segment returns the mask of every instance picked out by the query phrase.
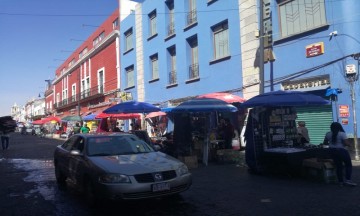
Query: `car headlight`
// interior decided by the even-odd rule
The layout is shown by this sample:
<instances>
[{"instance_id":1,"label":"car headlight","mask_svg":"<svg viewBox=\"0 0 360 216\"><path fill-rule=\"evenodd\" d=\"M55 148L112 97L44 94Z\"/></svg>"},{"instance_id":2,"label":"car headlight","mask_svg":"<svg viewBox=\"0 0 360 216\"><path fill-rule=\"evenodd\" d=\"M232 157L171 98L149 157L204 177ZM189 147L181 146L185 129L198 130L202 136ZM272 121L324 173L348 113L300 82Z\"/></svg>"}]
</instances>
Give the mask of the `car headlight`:
<instances>
[{"instance_id":1,"label":"car headlight","mask_svg":"<svg viewBox=\"0 0 360 216\"><path fill-rule=\"evenodd\" d=\"M106 174L104 175L99 177L99 182L102 183L131 183L131 182L128 176L121 174Z\"/></svg>"},{"instance_id":2,"label":"car headlight","mask_svg":"<svg viewBox=\"0 0 360 216\"><path fill-rule=\"evenodd\" d=\"M178 169L178 171L180 175L181 176L182 176L189 173L188 167L184 164L182 164Z\"/></svg>"}]
</instances>

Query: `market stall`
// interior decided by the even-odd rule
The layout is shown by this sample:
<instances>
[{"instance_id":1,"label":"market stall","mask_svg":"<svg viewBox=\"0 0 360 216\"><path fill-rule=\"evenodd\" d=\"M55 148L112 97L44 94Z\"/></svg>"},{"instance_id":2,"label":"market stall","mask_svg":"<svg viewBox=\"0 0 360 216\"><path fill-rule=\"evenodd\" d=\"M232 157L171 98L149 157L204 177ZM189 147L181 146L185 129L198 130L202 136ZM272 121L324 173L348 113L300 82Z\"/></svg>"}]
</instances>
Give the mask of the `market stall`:
<instances>
[{"instance_id":1,"label":"market stall","mask_svg":"<svg viewBox=\"0 0 360 216\"><path fill-rule=\"evenodd\" d=\"M207 98L196 98L184 102L172 109L170 113L174 123L174 148L176 151L173 156L184 159L184 160L188 159L196 163L200 158L203 164L207 165L212 155L211 150L216 150L216 147L212 145L211 136L212 131L217 127L218 121L218 113L233 113L239 111L236 107L219 99Z\"/></svg>"},{"instance_id":2,"label":"market stall","mask_svg":"<svg viewBox=\"0 0 360 216\"><path fill-rule=\"evenodd\" d=\"M120 131L127 131L129 130L124 128L129 128L128 125L125 125L126 120L127 121L137 122L141 121L141 115L136 113L121 113L115 114L99 113L95 118L98 122L97 121L95 132L99 132ZM117 128L118 130L115 129Z\"/></svg>"},{"instance_id":3,"label":"market stall","mask_svg":"<svg viewBox=\"0 0 360 216\"><path fill-rule=\"evenodd\" d=\"M262 94L254 97L242 104L242 107L254 107L250 110L246 128L245 136L246 142L246 162L252 172L285 172L289 174L300 174L304 158L316 157L321 158L328 157L326 149L322 149L317 145L313 145L310 143L305 145L300 143L298 138L296 121L297 117L296 107L315 105L328 105L329 102L321 97L304 92L290 91L276 91Z\"/></svg>"},{"instance_id":4,"label":"market stall","mask_svg":"<svg viewBox=\"0 0 360 216\"><path fill-rule=\"evenodd\" d=\"M108 108L103 111L102 115L111 115L112 118L116 115L120 115L115 117L119 118L118 119L122 118L123 119L131 119L131 122L132 121L130 125L129 130L140 130L140 129L145 127L145 122L141 122L142 116L142 115L146 115L148 113L161 111L161 109L149 103L137 101L133 100L134 101L128 101L117 104L112 106ZM105 127L105 130L109 130L109 126L113 126L114 121L111 121L111 118L107 118L107 123L106 125L104 121L102 121L101 126L106 126L107 125L107 129Z\"/></svg>"}]
</instances>

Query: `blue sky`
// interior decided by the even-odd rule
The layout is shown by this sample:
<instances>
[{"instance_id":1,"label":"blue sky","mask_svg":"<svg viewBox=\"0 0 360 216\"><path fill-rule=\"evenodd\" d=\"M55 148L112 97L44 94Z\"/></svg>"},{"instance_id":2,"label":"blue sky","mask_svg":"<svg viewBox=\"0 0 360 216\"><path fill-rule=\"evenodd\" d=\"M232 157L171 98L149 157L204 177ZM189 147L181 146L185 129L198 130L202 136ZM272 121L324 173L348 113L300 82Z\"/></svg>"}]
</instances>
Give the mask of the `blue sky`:
<instances>
[{"instance_id":1,"label":"blue sky","mask_svg":"<svg viewBox=\"0 0 360 216\"><path fill-rule=\"evenodd\" d=\"M118 7L118 0L19 0L0 0L0 112L0 116L9 115L11 108L15 103L20 106L25 105L27 101L38 97L40 92L42 98L46 85L45 79L53 79L55 74L55 69L63 62L55 59L65 60L71 53L69 51L75 50L82 42L77 40L86 40L96 28L92 26L98 26L105 21L108 16Z\"/></svg>"}]
</instances>

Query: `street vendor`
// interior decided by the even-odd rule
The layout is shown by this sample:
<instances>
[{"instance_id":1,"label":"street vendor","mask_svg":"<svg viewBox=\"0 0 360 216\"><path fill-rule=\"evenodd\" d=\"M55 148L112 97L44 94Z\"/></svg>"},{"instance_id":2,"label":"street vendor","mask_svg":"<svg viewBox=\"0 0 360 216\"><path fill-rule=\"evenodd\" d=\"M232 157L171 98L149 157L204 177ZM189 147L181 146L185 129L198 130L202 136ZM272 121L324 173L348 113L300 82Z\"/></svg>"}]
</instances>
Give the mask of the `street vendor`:
<instances>
[{"instance_id":1,"label":"street vendor","mask_svg":"<svg viewBox=\"0 0 360 216\"><path fill-rule=\"evenodd\" d=\"M302 146L303 145L307 143L310 143L310 140L308 130L306 127L306 125L304 121L300 121L299 120L297 129L298 139L298 144L299 142Z\"/></svg>"}]
</instances>

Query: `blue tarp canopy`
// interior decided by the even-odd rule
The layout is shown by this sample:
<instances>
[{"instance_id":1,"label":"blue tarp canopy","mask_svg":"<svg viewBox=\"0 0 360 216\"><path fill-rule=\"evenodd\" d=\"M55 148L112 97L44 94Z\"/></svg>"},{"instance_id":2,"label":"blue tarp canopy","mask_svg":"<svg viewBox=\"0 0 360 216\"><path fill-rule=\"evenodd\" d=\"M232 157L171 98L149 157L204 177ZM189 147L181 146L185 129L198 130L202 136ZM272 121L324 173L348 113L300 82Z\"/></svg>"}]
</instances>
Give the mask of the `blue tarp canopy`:
<instances>
[{"instance_id":1,"label":"blue tarp canopy","mask_svg":"<svg viewBox=\"0 0 360 216\"><path fill-rule=\"evenodd\" d=\"M123 102L110 107L104 110L103 113L111 114L122 113L147 113L161 111L161 109L149 103L144 102L132 101L126 101L128 102Z\"/></svg>"},{"instance_id":2,"label":"blue tarp canopy","mask_svg":"<svg viewBox=\"0 0 360 216\"><path fill-rule=\"evenodd\" d=\"M279 90L277 91L269 92L262 94L256 96L248 100L240 105L240 107L254 107L261 106L265 107L276 106L298 106L321 105L326 105L330 104L330 102L319 96L305 92L297 91L287 91Z\"/></svg>"},{"instance_id":3,"label":"blue tarp canopy","mask_svg":"<svg viewBox=\"0 0 360 216\"><path fill-rule=\"evenodd\" d=\"M174 108L172 109L170 113L175 113L196 112L216 112L214 111L223 112L235 112L239 110L234 106L224 101L218 99L208 98L194 98L196 99L191 99L180 104Z\"/></svg>"},{"instance_id":4,"label":"blue tarp canopy","mask_svg":"<svg viewBox=\"0 0 360 216\"><path fill-rule=\"evenodd\" d=\"M90 114L86 116L85 115L82 119L84 120L82 121L88 121L95 120L97 115L99 114L92 113L94 114Z\"/></svg>"}]
</instances>

